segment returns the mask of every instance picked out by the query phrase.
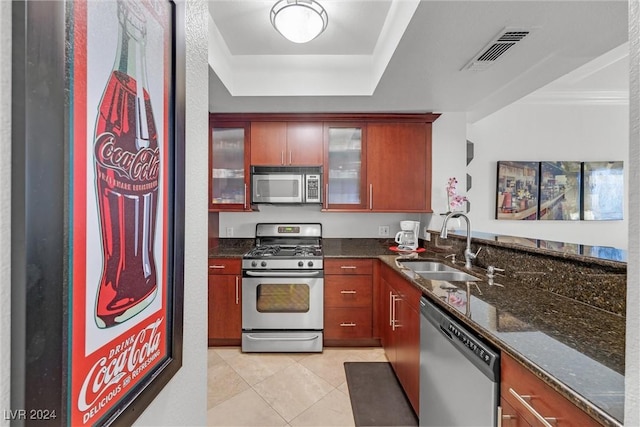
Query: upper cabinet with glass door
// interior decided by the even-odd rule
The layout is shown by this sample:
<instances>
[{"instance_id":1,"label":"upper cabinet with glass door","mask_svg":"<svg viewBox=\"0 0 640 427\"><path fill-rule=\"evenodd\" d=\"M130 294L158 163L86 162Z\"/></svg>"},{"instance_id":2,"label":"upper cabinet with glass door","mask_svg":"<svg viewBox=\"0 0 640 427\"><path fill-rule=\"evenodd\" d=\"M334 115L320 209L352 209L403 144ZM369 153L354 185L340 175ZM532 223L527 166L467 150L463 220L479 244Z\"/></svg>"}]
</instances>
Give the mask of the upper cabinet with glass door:
<instances>
[{"instance_id":1,"label":"upper cabinet with glass door","mask_svg":"<svg viewBox=\"0 0 640 427\"><path fill-rule=\"evenodd\" d=\"M220 124L212 123L210 127L211 132L210 139L210 175L209 180L210 194L209 211L229 210L242 211L251 209L248 197L249 171L248 158L249 146L247 141L248 129L248 124L241 123L237 124L229 123Z\"/></svg>"},{"instance_id":2,"label":"upper cabinet with glass door","mask_svg":"<svg viewBox=\"0 0 640 427\"><path fill-rule=\"evenodd\" d=\"M365 209L367 201L366 192L366 157L365 124L359 123L342 123L336 124L326 123L324 127L325 159L325 209L336 210L354 210Z\"/></svg>"}]
</instances>

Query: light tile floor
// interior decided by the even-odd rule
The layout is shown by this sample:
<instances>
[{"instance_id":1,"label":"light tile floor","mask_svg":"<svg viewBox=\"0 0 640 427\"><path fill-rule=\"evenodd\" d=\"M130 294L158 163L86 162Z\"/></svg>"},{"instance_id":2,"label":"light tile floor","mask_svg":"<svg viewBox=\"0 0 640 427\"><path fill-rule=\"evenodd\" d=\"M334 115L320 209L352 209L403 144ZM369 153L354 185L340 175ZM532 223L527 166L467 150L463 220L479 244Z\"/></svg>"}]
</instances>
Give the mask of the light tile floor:
<instances>
[{"instance_id":1,"label":"light tile floor","mask_svg":"<svg viewBox=\"0 0 640 427\"><path fill-rule=\"evenodd\" d=\"M322 353L242 353L238 347L216 347L208 349L208 426L354 426L343 363L347 361L387 361L382 348L325 348Z\"/></svg>"}]
</instances>

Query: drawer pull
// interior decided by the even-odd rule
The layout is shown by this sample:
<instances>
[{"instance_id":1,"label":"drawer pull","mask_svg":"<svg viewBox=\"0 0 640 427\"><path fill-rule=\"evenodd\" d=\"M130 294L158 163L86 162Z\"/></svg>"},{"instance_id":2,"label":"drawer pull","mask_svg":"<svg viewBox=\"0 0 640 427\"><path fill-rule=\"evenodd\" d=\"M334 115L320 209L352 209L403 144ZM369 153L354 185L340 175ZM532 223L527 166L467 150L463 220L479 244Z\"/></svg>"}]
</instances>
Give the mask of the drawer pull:
<instances>
[{"instance_id":1,"label":"drawer pull","mask_svg":"<svg viewBox=\"0 0 640 427\"><path fill-rule=\"evenodd\" d=\"M357 266L354 266L345 265L341 266L341 269L357 269Z\"/></svg>"},{"instance_id":2,"label":"drawer pull","mask_svg":"<svg viewBox=\"0 0 640 427\"><path fill-rule=\"evenodd\" d=\"M341 290L340 293L343 294L355 294L358 292L355 290Z\"/></svg>"},{"instance_id":3,"label":"drawer pull","mask_svg":"<svg viewBox=\"0 0 640 427\"><path fill-rule=\"evenodd\" d=\"M208 267L211 269L225 269L225 265L212 265Z\"/></svg>"},{"instance_id":4,"label":"drawer pull","mask_svg":"<svg viewBox=\"0 0 640 427\"><path fill-rule=\"evenodd\" d=\"M554 417L544 417L539 413L533 407L529 402L533 396L525 395L519 395L513 388L509 388L509 392L531 413L546 427L553 427L556 423L557 419Z\"/></svg>"},{"instance_id":5,"label":"drawer pull","mask_svg":"<svg viewBox=\"0 0 640 427\"><path fill-rule=\"evenodd\" d=\"M339 324L341 325L339 326L344 327L355 327L356 325L356 323L350 322L348 323L344 322Z\"/></svg>"}]
</instances>

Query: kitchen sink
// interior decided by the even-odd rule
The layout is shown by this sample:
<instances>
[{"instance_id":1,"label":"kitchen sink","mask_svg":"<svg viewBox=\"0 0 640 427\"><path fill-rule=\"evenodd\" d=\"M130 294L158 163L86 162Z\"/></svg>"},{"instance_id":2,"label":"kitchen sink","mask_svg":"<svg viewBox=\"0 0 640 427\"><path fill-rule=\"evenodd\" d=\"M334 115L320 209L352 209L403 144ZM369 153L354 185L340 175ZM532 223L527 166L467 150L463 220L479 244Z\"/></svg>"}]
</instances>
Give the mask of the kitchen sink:
<instances>
[{"instance_id":1,"label":"kitchen sink","mask_svg":"<svg viewBox=\"0 0 640 427\"><path fill-rule=\"evenodd\" d=\"M481 280L474 276L438 261L410 261L408 260L399 262L403 267L411 270L422 277L431 280L454 281L477 281Z\"/></svg>"},{"instance_id":2,"label":"kitchen sink","mask_svg":"<svg viewBox=\"0 0 640 427\"><path fill-rule=\"evenodd\" d=\"M409 269L417 273L430 272L460 272L460 271L443 263L436 261L400 261L399 263L404 267Z\"/></svg>"},{"instance_id":3,"label":"kitchen sink","mask_svg":"<svg viewBox=\"0 0 640 427\"><path fill-rule=\"evenodd\" d=\"M461 271L454 270L452 271L416 271L417 274L426 279L431 280L454 281L478 281L482 280L474 276Z\"/></svg>"}]
</instances>

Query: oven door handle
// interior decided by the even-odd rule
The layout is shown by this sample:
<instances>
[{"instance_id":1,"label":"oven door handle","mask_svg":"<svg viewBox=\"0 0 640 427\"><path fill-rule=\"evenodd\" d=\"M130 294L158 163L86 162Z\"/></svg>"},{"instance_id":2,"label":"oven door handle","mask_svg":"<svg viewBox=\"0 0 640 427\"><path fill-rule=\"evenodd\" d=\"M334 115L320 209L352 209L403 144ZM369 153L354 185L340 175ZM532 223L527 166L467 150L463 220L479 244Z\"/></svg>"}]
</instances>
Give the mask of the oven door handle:
<instances>
[{"instance_id":1,"label":"oven door handle","mask_svg":"<svg viewBox=\"0 0 640 427\"><path fill-rule=\"evenodd\" d=\"M245 334L246 337L251 340L260 341L310 341L318 339L321 336L316 335L305 337L260 337L254 336L250 334Z\"/></svg>"},{"instance_id":2,"label":"oven door handle","mask_svg":"<svg viewBox=\"0 0 640 427\"><path fill-rule=\"evenodd\" d=\"M246 276L259 277L280 277L284 278L289 277L311 277L320 275L322 271L314 271L292 272L286 272L278 271L280 272L270 271L245 271Z\"/></svg>"}]
</instances>

